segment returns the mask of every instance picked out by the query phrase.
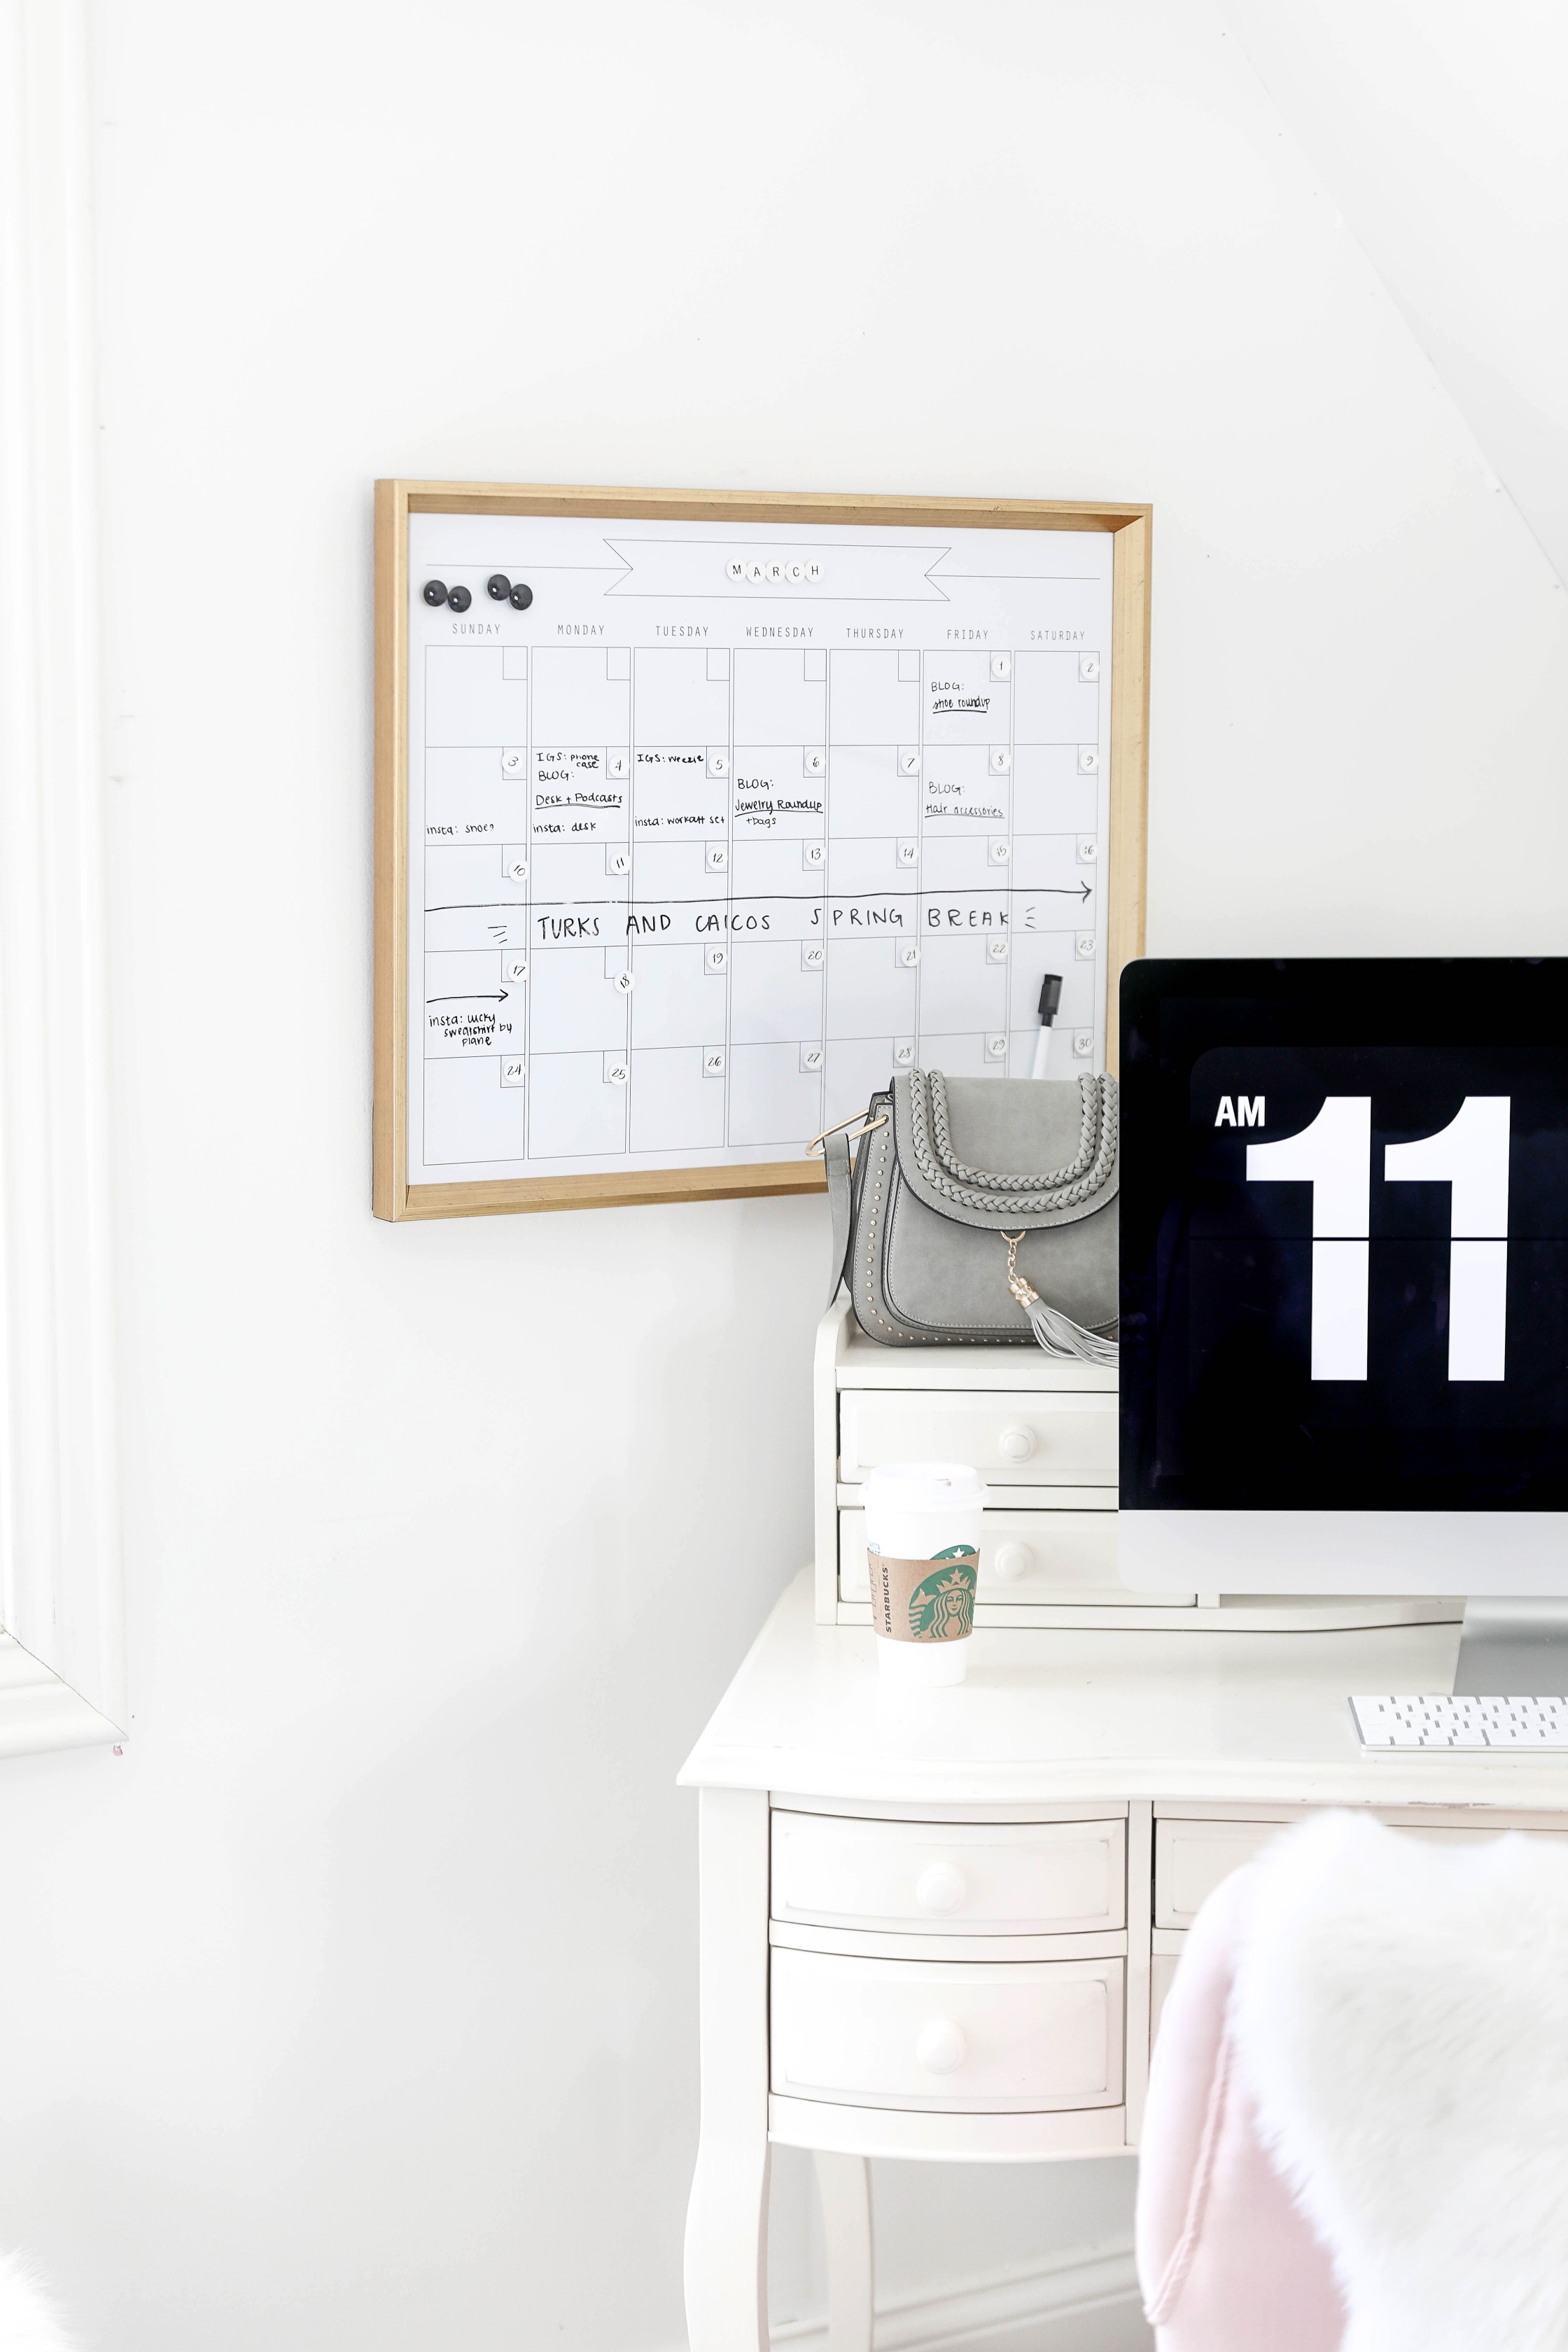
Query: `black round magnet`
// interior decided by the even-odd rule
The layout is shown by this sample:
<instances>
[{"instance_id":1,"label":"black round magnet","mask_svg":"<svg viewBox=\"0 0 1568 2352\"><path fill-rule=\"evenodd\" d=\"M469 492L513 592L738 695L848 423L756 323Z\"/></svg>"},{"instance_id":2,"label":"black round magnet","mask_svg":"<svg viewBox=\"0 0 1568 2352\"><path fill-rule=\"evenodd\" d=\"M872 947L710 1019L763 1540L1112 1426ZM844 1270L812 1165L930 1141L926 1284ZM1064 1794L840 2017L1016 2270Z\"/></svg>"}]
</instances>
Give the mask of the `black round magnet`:
<instances>
[{"instance_id":1,"label":"black round magnet","mask_svg":"<svg viewBox=\"0 0 1568 2352\"><path fill-rule=\"evenodd\" d=\"M511 584L510 591L510 602L513 608L522 612L530 607L533 600L533 592L528 584L519 582Z\"/></svg>"},{"instance_id":2,"label":"black round magnet","mask_svg":"<svg viewBox=\"0 0 1568 2352\"><path fill-rule=\"evenodd\" d=\"M467 612L471 603L471 594L468 588L461 585L452 587L448 592L447 601L451 609L458 613Z\"/></svg>"},{"instance_id":3,"label":"black round magnet","mask_svg":"<svg viewBox=\"0 0 1568 2352\"><path fill-rule=\"evenodd\" d=\"M511 583L506 575L498 572L490 576L487 583L488 593L491 599L499 602L507 600L511 593Z\"/></svg>"},{"instance_id":4,"label":"black round magnet","mask_svg":"<svg viewBox=\"0 0 1568 2352\"><path fill-rule=\"evenodd\" d=\"M426 583L423 591L424 601L430 606L439 606L447 602L448 593L446 584L438 579L431 579Z\"/></svg>"}]
</instances>

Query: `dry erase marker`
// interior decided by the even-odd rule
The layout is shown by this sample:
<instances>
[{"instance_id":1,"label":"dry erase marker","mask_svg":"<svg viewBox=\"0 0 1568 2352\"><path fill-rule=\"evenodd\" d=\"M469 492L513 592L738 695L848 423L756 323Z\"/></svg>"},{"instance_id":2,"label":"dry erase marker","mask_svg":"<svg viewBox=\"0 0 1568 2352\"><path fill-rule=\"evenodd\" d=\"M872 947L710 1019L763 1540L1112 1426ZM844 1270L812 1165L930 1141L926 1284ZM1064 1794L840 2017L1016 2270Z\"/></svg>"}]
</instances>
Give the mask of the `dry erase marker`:
<instances>
[{"instance_id":1,"label":"dry erase marker","mask_svg":"<svg viewBox=\"0 0 1568 2352\"><path fill-rule=\"evenodd\" d=\"M1030 1075L1034 1079L1043 1078L1047 1073L1052 1029L1060 1002L1063 982L1060 975L1047 973L1043 978L1038 1005L1039 1033L1036 1044Z\"/></svg>"}]
</instances>

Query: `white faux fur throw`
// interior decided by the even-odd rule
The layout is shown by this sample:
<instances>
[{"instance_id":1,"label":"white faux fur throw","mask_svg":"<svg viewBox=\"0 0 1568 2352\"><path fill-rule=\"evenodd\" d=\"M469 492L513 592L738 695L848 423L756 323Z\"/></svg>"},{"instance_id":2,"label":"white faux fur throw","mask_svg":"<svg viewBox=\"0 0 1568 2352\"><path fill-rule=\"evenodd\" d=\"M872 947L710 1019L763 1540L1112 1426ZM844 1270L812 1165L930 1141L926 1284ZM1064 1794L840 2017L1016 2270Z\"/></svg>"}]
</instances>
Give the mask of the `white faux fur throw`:
<instances>
[{"instance_id":1,"label":"white faux fur throw","mask_svg":"<svg viewBox=\"0 0 1568 2352\"><path fill-rule=\"evenodd\" d=\"M1237 2073L1256 2101L1260 2134L1334 2261L1350 2316L1341 2352L1568 2352L1568 1844L1515 1834L1470 1843L1418 1840L1346 1813L1328 1813L1276 1842L1256 1865L1230 2013Z\"/></svg>"},{"instance_id":2,"label":"white faux fur throw","mask_svg":"<svg viewBox=\"0 0 1568 2352\"><path fill-rule=\"evenodd\" d=\"M0 2352L74 2352L74 2344L23 2257L14 2254L0 2254Z\"/></svg>"}]
</instances>

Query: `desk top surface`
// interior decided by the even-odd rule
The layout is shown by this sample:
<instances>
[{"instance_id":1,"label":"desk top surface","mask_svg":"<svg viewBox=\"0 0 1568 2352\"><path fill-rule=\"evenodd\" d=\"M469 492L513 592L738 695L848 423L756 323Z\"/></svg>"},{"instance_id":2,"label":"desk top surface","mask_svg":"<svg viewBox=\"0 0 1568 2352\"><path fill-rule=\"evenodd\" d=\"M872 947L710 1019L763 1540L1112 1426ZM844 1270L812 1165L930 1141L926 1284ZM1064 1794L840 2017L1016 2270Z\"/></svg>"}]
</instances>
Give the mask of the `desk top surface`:
<instances>
[{"instance_id":1,"label":"desk top surface","mask_svg":"<svg viewBox=\"0 0 1568 2352\"><path fill-rule=\"evenodd\" d=\"M1342 1633L976 1632L965 1684L912 1696L882 1688L869 1629L816 1624L808 1570L788 1586L681 1771L680 1783L891 1803L1077 1803L1089 1799L1184 1799L1192 1802L1447 1804L1568 1811L1568 1757L1363 1754L1347 1706L1350 1693L1448 1691L1460 1629L1453 1623Z\"/></svg>"}]
</instances>

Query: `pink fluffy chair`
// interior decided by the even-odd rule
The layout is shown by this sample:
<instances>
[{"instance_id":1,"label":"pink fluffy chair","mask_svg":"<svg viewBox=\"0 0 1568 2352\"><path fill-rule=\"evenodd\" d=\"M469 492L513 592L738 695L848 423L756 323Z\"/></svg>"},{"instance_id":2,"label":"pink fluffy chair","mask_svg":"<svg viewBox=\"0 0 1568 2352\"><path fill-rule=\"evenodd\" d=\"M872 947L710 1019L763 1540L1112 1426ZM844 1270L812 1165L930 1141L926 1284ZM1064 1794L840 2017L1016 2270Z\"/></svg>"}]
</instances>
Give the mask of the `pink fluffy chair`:
<instances>
[{"instance_id":1,"label":"pink fluffy chair","mask_svg":"<svg viewBox=\"0 0 1568 2352\"><path fill-rule=\"evenodd\" d=\"M1239 2084L1227 2020L1248 1874L1242 1871L1226 1881L1197 1916L1164 2006L1152 2073L1141 2151L1136 2236L1139 2276L1160 2352L1336 2352L1344 2332L1344 2313L1327 2256L1264 2149L1252 2105Z\"/></svg>"},{"instance_id":2,"label":"pink fluffy chair","mask_svg":"<svg viewBox=\"0 0 1568 2352\"><path fill-rule=\"evenodd\" d=\"M1346 1813L1327 1813L1284 1835L1215 1893L1195 1920L1167 2000L1153 2059L1142 2151L1137 2235L1140 2276L1160 2352L1560 2352L1568 2345L1568 1841L1535 1833L1417 1839Z\"/></svg>"}]
</instances>

